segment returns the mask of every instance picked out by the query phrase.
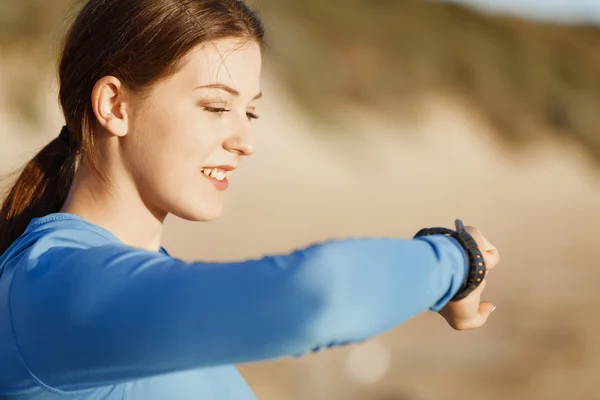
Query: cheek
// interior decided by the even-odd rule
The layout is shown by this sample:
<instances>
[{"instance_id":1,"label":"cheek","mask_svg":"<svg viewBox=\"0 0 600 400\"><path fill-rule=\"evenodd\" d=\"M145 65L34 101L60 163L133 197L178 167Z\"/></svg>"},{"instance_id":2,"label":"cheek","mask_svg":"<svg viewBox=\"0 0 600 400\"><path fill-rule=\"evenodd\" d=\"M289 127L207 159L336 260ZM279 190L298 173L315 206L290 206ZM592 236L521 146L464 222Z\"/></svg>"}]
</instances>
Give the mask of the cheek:
<instances>
[{"instance_id":1,"label":"cheek","mask_svg":"<svg viewBox=\"0 0 600 400\"><path fill-rule=\"evenodd\" d=\"M159 191L167 191L171 193L181 192L190 181L202 177L200 171L205 164L214 160L213 154L222 147L220 131L224 129L218 120L207 118L203 115L202 110L194 109L181 110L173 109L171 110L158 110L152 114L139 119L136 124L137 157L143 158L138 167L145 177L145 181Z\"/></svg>"},{"instance_id":2,"label":"cheek","mask_svg":"<svg viewBox=\"0 0 600 400\"><path fill-rule=\"evenodd\" d=\"M144 112L135 119L134 129L138 143L159 160L164 157L175 158L184 156L187 152L198 151L201 146L202 135L197 131L202 130L202 124L200 120L199 111L184 102L164 101L149 101Z\"/></svg>"},{"instance_id":3,"label":"cheek","mask_svg":"<svg viewBox=\"0 0 600 400\"><path fill-rule=\"evenodd\" d=\"M186 121L180 120L178 124L168 130L166 134L162 136L163 144L156 150L160 153L166 168L179 170L182 169L192 174L199 173L202 167L213 158L213 154L219 150L222 146L218 133L211 129L210 123L199 121L198 118Z\"/></svg>"},{"instance_id":4,"label":"cheek","mask_svg":"<svg viewBox=\"0 0 600 400\"><path fill-rule=\"evenodd\" d=\"M224 120L203 114L202 110L187 113L159 111L137 122L135 151L129 152L137 162L132 171L136 178L136 184L147 204L151 204L158 209L164 210L181 218L192 220L211 220L218 217L222 209L222 194L215 189L212 182L205 178L201 171L204 166L224 162L223 141L227 133L227 127Z\"/></svg>"}]
</instances>

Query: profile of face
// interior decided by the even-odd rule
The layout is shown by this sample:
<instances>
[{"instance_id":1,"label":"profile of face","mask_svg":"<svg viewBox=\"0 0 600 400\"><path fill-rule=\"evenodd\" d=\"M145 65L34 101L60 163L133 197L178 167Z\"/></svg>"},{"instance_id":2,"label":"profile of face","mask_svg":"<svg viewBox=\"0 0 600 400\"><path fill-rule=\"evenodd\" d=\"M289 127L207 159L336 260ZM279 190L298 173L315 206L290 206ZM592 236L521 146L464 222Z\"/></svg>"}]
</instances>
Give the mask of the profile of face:
<instances>
[{"instance_id":1,"label":"profile of face","mask_svg":"<svg viewBox=\"0 0 600 400\"><path fill-rule=\"evenodd\" d=\"M118 158L122 173L135 196L155 215L172 214L190 221L208 221L219 217L222 211L224 194L229 184L228 176L238 167L242 158L251 155L254 150L251 122L256 118L257 101L260 97L261 49L256 42L237 39L223 39L196 48L188 55L182 68L165 79L153 85L142 95L128 95L118 106L119 118L112 122L110 118L103 121L106 128L119 137ZM103 101L107 104L105 113L109 114L116 103L110 105L120 83L110 80L97 86L96 93L97 115L102 114Z\"/></svg>"}]
</instances>

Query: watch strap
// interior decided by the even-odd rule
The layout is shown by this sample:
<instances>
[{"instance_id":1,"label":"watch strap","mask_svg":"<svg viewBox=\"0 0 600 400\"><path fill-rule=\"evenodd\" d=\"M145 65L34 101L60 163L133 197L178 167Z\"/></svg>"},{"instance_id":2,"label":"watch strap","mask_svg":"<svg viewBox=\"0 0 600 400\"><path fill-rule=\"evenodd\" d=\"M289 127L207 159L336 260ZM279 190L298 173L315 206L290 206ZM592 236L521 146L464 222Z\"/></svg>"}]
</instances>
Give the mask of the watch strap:
<instances>
[{"instance_id":1,"label":"watch strap","mask_svg":"<svg viewBox=\"0 0 600 400\"><path fill-rule=\"evenodd\" d=\"M444 235L452 237L462 246L467 254L469 265L466 278L462 286L450 301L458 301L463 299L471 293L482 283L485 278L487 271L484 258L476 242L470 234L465 230L461 220L456 220L456 230L441 227L433 228L425 228L420 230L414 237L428 236L433 235Z\"/></svg>"}]
</instances>

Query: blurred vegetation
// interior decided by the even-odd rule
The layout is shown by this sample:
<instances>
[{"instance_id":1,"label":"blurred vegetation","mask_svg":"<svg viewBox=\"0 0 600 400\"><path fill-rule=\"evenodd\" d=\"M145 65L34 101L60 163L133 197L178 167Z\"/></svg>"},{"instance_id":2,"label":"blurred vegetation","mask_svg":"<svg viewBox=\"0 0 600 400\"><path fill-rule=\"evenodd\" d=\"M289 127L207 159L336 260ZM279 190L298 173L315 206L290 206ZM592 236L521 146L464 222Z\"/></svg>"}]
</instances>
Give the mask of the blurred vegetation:
<instances>
[{"instance_id":1,"label":"blurred vegetation","mask_svg":"<svg viewBox=\"0 0 600 400\"><path fill-rule=\"evenodd\" d=\"M43 0L5 0L0 2L0 46L5 47L12 47L22 43L29 44L37 42L49 36L49 32L53 32L57 21L61 16L60 12L64 12L64 8L61 9L61 5L69 5L72 1L60 0L51 1Z\"/></svg>"},{"instance_id":2,"label":"blurred vegetation","mask_svg":"<svg viewBox=\"0 0 600 400\"><path fill-rule=\"evenodd\" d=\"M600 29L593 26L569 26L528 22L514 18L484 15L455 4L442 4L420 0L252 0L265 19L270 45L269 54L285 82L299 101L317 116L336 119L343 105L357 105L382 114L394 115L423 94L441 92L449 93L472 105L493 124L499 137L509 144L520 145L549 132L580 144L595 160L600 161ZM0 46L10 49L18 45L35 46L50 32L56 32L57 21L61 21L73 0L22 0L0 2Z\"/></svg>"},{"instance_id":3,"label":"blurred vegetation","mask_svg":"<svg viewBox=\"0 0 600 400\"><path fill-rule=\"evenodd\" d=\"M394 115L398 113L398 104L409 102L420 94L440 91L460 96L462 100L472 105L493 124L499 137L509 144L522 145L542 134L554 131L559 137L577 141L596 161L600 161L600 29L593 26L568 26L529 22L515 18L484 15L459 5L416 0L257 0L270 29L271 54L281 66L279 72L306 106L329 112L342 99Z\"/></svg>"}]
</instances>

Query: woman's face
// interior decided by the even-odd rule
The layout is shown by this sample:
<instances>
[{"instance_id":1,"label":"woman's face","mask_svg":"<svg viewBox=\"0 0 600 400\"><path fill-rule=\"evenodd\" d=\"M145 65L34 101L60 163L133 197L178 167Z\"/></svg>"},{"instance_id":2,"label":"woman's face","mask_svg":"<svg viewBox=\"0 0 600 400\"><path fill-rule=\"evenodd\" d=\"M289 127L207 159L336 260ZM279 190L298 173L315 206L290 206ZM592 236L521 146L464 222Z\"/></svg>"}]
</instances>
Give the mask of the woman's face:
<instances>
[{"instance_id":1,"label":"woman's face","mask_svg":"<svg viewBox=\"0 0 600 400\"><path fill-rule=\"evenodd\" d=\"M162 214L170 213L187 220L204 221L219 217L222 211L223 197L229 183L228 176L234 173L242 158L252 154L254 150L251 122L256 116L257 101L260 97L261 49L254 41L243 42L238 39L224 39L202 47L192 52L187 63L175 74L153 86L147 96L130 103L128 132L122 148L124 162L144 203L152 212Z\"/></svg>"}]
</instances>

